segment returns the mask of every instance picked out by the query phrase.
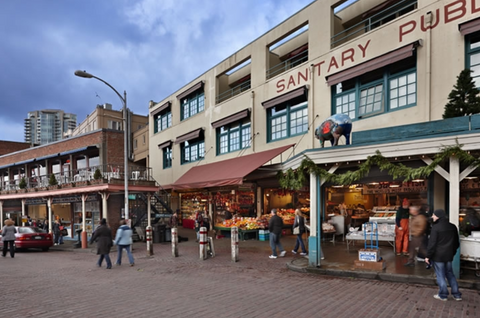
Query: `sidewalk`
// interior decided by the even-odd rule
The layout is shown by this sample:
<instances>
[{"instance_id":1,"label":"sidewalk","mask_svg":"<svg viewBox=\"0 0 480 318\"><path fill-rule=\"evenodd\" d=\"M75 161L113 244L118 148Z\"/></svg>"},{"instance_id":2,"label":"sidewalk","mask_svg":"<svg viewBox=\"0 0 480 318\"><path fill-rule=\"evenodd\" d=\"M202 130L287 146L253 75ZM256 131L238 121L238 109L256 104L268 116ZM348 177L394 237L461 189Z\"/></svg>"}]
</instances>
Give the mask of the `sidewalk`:
<instances>
[{"instance_id":1,"label":"sidewalk","mask_svg":"<svg viewBox=\"0 0 480 318\"><path fill-rule=\"evenodd\" d=\"M282 238L282 244L287 252L286 257L278 261L286 261L286 267L291 271L324 275L385 281L401 283L435 286L436 281L433 269L426 270L424 262L417 262L416 267L406 267L402 265L407 261L407 257L395 255L391 246L386 243L380 246L381 256L387 263L386 269L380 272L356 269L353 265L358 256L358 250L364 245L357 243L347 251L346 243L339 240L334 244L328 240L321 243L325 256L325 260L321 260L321 266L316 268L308 266L308 256L292 255L291 250L295 244L296 236L288 235ZM270 261L268 257L271 253L268 241L247 240L239 242L239 255L246 255L250 258L254 258L261 262L263 256L266 264ZM195 231L179 227L178 231L180 236L187 237L189 241L179 243L179 250L195 253L199 243L195 243L196 236ZM89 244L87 249L74 248L75 240L65 240L65 244L51 247L51 251L69 251L81 253L96 253L96 244ZM480 290L480 279L476 277L472 271L464 271L458 282L461 288ZM232 241L228 238L214 239L215 249L224 253L230 251ZM133 249L137 255L146 254L146 242L134 242ZM154 257L156 257L155 250L164 250L170 246L170 242L153 244ZM112 253L116 253L116 248L112 247ZM166 257L163 252L158 257Z\"/></svg>"}]
</instances>

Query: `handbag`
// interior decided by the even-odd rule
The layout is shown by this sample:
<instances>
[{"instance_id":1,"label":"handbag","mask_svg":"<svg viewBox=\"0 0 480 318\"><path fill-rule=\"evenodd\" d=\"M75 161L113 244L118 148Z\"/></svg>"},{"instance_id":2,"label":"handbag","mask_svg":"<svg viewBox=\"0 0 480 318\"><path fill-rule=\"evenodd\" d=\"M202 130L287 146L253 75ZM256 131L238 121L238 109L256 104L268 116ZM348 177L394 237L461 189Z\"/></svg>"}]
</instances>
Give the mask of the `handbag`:
<instances>
[{"instance_id":1,"label":"handbag","mask_svg":"<svg viewBox=\"0 0 480 318\"><path fill-rule=\"evenodd\" d=\"M300 234L300 230L299 226L297 226L293 228L293 234L296 235Z\"/></svg>"}]
</instances>

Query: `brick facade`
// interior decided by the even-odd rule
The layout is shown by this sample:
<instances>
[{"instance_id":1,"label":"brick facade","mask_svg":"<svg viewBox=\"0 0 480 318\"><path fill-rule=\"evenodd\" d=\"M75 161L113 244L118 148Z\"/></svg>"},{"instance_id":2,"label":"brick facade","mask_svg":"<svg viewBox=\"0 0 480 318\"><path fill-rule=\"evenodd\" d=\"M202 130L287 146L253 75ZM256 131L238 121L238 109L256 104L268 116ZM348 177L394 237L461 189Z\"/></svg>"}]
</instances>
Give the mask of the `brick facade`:
<instances>
[{"instance_id":1,"label":"brick facade","mask_svg":"<svg viewBox=\"0 0 480 318\"><path fill-rule=\"evenodd\" d=\"M21 142L5 141L0 141L0 156L11 153L30 148L30 144L28 143Z\"/></svg>"}]
</instances>

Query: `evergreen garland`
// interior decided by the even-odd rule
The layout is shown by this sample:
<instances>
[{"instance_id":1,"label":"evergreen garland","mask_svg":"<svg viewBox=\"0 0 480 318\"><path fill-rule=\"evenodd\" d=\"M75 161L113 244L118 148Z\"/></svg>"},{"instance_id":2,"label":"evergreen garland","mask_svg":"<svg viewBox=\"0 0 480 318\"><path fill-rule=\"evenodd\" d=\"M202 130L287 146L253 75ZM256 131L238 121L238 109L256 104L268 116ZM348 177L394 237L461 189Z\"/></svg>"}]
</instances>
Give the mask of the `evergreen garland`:
<instances>
[{"instance_id":1,"label":"evergreen garland","mask_svg":"<svg viewBox=\"0 0 480 318\"><path fill-rule=\"evenodd\" d=\"M453 156L457 157L461 163L476 167L480 166L480 159L473 156L461 149L463 145L457 144L453 146L447 146L442 149L440 153L436 154L431 164L417 168L410 168L401 163L396 164L390 162L387 158L383 157L379 150L372 156L368 156L366 161L359 165L357 170L353 171L348 171L342 174L338 174L330 173L326 170L319 167L309 158L306 155L297 169L289 169L285 172L279 171L277 174L280 186L285 189L299 190L305 185L309 174L314 174L327 182L339 185L350 185L356 182L368 174L372 166L378 166L381 171L387 171L394 179L403 178L405 182L416 179L428 177L440 163Z\"/></svg>"}]
</instances>

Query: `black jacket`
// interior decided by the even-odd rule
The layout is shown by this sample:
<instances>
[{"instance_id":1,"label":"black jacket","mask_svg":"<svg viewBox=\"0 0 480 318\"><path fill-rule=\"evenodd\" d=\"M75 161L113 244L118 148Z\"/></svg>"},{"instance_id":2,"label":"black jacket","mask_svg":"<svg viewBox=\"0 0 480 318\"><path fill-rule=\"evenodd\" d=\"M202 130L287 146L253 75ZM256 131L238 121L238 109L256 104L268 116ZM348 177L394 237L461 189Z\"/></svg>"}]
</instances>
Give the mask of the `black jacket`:
<instances>
[{"instance_id":1,"label":"black jacket","mask_svg":"<svg viewBox=\"0 0 480 318\"><path fill-rule=\"evenodd\" d=\"M273 233L277 235L280 235L282 231L283 223L283 222L282 218L277 215L273 215L270 220L269 223L269 232Z\"/></svg>"},{"instance_id":2,"label":"black jacket","mask_svg":"<svg viewBox=\"0 0 480 318\"><path fill-rule=\"evenodd\" d=\"M297 226L299 226L300 233L298 234L302 234L305 233L305 218L302 216L297 216L296 214L294 223L293 226L294 229Z\"/></svg>"},{"instance_id":3,"label":"black jacket","mask_svg":"<svg viewBox=\"0 0 480 318\"><path fill-rule=\"evenodd\" d=\"M456 252L459 247L459 237L457 227L449 222L446 218L441 218L434 223L431 232L427 250L427 255L426 257L435 262L448 262L453 261L454 256Z\"/></svg>"}]
</instances>

